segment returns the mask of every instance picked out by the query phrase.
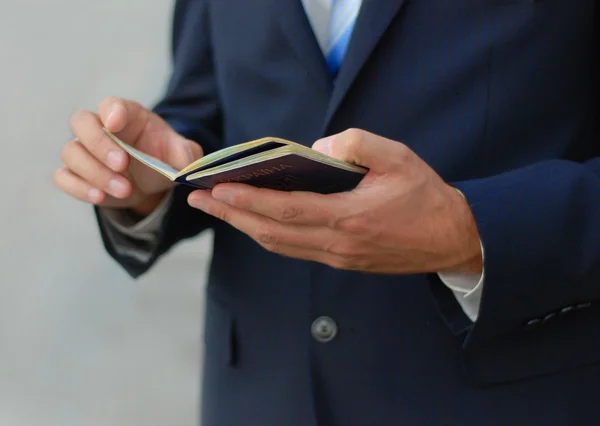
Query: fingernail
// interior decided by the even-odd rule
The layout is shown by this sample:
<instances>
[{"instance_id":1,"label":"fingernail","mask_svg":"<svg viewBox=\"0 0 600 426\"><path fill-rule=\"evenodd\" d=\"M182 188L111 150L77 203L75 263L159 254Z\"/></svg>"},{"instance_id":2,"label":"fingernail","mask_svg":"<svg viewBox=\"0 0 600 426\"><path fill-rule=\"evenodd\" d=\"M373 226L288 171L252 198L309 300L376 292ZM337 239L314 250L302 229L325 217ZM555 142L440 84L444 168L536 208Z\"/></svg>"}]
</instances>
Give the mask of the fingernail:
<instances>
[{"instance_id":1,"label":"fingernail","mask_svg":"<svg viewBox=\"0 0 600 426\"><path fill-rule=\"evenodd\" d=\"M212 191L212 195L215 199L229 204L232 202L233 194L232 192L226 189L217 189Z\"/></svg>"},{"instance_id":2,"label":"fingernail","mask_svg":"<svg viewBox=\"0 0 600 426\"><path fill-rule=\"evenodd\" d=\"M112 178L109 182L109 189L112 195L119 197L120 196L124 196L128 189L128 184L123 178L117 177L116 178Z\"/></svg>"},{"instance_id":3,"label":"fingernail","mask_svg":"<svg viewBox=\"0 0 600 426\"><path fill-rule=\"evenodd\" d=\"M123 105L119 104L113 106L111 111L108 115L105 123L107 127L110 130L116 131L118 129L115 129L114 125L112 122L117 118L119 114L123 114L125 111Z\"/></svg>"},{"instance_id":4,"label":"fingernail","mask_svg":"<svg viewBox=\"0 0 600 426\"><path fill-rule=\"evenodd\" d=\"M331 153L332 141L332 137L329 137L319 140L313 145L313 149L314 149L326 155L330 155Z\"/></svg>"},{"instance_id":5,"label":"fingernail","mask_svg":"<svg viewBox=\"0 0 600 426\"><path fill-rule=\"evenodd\" d=\"M98 203L100 202L102 197L102 193L99 189L93 188L88 191L88 199L94 204Z\"/></svg>"},{"instance_id":6,"label":"fingernail","mask_svg":"<svg viewBox=\"0 0 600 426\"><path fill-rule=\"evenodd\" d=\"M125 161L126 161L125 154L124 152L117 150L113 150L108 153L107 158L107 162L110 167L114 170L116 171L120 171L123 166Z\"/></svg>"},{"instance_id":7,"label":"fingernail","mask_svg":"<svg viewBox=\"0 0 600 426\"><path fill-rule=\"evenodd\" d=\"M105 123L107 127L109 127L112 121L115 116L115 112L113 109L108 115Z\"/></svg>"}]
</instances>

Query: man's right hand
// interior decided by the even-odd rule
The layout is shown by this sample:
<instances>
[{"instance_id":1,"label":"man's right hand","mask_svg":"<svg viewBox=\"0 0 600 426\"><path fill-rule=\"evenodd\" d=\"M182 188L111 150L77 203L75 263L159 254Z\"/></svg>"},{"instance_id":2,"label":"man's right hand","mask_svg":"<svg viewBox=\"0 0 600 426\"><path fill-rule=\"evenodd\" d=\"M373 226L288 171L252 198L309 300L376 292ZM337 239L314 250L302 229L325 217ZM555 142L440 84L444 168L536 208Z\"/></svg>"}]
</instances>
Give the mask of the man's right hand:
<instances>
[{"instance_id":1,"label":"man's right hand","mask_svg":"<svg viewBox=\"0 0 600 426\"><path fill-rule=\"evenodd\" d=\"M101 206L131 209L142 215L147 215L158 205L164 196L173 186L172 182L155 171L133 159L103 131L104 126L127 143L179 170L201 157L204 153L199 145L175 132L162 118L135 102L110 96L99 104L97 113L90 111L78 111L71 119L71 125L75 138L65 144L60 157L65 165L54 172L54 182L62 191L82 201Z\"/></svg>"}]
</instances>

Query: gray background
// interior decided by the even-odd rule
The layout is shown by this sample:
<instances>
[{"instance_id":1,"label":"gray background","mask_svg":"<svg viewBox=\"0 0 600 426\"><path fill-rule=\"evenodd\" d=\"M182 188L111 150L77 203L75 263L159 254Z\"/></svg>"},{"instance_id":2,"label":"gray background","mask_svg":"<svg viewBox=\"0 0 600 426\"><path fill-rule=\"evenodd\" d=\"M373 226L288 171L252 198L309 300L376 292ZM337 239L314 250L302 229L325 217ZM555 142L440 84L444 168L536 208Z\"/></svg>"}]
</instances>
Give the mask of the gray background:
<instances>
[{"instance_id":1,"label":"gray background","mask_svg":"<svg viewBox=\"0 0 600 426\"><path fill-rule=\"evenodd\" d=\"M60 164L58 152L71 135L68 118L79 108L93 109L107 95L130 97L150 106L162 93L169 70L169 43L172 0L99 0L3 0L0 4L0 116L2 152L0 219L0 426L197 425L200 377L202 296L211 235L207 235L178 247L146 276L135 282L108 257L101 245L91 208L58 192L52 185L51 174Z\"/></svg>"}]
</instances>

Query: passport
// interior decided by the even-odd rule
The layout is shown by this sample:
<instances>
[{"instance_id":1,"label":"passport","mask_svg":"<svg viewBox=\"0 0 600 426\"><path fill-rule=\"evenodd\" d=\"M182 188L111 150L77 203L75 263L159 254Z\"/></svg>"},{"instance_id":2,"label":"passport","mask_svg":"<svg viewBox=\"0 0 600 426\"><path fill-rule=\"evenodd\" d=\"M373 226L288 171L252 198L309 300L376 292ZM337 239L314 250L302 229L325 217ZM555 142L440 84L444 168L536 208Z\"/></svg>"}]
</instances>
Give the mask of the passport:
<instances>
[{"instance_id":1,"label":"passport","mask_svg":"<svg viewBox=\"0 0 600 426\"><path fill-rule=\"evenodd\" d=\"M339 160L297 143L276 137L267 137L231 146L207 155L178 171L163 162L140 151L123 141L104 127L105 132L132 157L174 182L202 189L210 190L218 184L234 182L246 184L261 188L266 188L283 191L305 191L325 194L349 191L356 187L368 172L367 168Z\"/></svg>"}]
</instances>

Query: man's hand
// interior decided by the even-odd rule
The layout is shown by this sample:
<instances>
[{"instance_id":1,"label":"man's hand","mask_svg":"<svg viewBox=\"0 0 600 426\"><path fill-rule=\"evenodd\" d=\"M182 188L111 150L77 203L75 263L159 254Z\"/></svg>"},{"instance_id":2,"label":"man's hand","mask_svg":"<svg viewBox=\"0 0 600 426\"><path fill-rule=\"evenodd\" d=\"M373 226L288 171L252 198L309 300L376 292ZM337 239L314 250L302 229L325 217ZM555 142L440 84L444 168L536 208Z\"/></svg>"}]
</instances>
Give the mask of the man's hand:
<instances>
[{"instance_id":1,"label":"man's hand","mask_svg":"<svg viewBox=\"0 0 600 426\"><path fill-rule=\"evenodd\" d=\"M171 181L147 167L134 160L103 131L105 127L136 148L178 169L183 167L202 156L202 150L200 146L178 134L161 118L137 103L127 100L111 97L104 100L98 107L98 113L87 111L81 111L74 114L71 120L71 125L75 138L67 143L62 150L61 157L65 165L54 173L54 182L62 191L82 201L101 206L124 208L131 208L142 214L149 214L160 202L164 195L172 186Z\"/></svg>"},{"instance_id":2,"label":"man's hand","mask_svg":"<svg viewBox=\"0 0 600 426\"><path fill-rule=\"evenodd\" d=\"M189 204L227 222L253 238L266 249L287 256L324 263L336 268L390 274L450 272L479 273L483 269L479 236L470 208L462 195L446 183L430 167L405 145L359 130L350 130L316 142L312 148L336 158L367 167L370 171L357 188L350 192L326 195L303 192L283 192L256 188L242 184L221 184L210 191L196 191L189 195Z\"/></svg>"}]
</instances>

